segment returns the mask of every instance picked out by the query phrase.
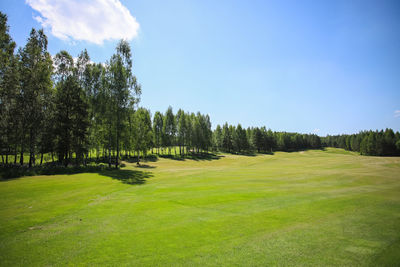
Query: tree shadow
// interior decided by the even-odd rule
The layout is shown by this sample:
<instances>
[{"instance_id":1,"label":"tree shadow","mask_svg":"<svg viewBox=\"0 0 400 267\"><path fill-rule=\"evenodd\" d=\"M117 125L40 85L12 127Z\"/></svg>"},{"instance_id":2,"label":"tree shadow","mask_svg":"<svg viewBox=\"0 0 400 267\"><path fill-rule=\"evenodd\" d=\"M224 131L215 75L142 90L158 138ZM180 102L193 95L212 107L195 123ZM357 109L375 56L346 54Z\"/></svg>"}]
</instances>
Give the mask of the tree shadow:
<instances>
[{"instance_id":1,"label":"tree shadow","mask_svg":"<svg viewBox=\"0 0 400 267\"><path fill-rule=\"evenodd\" d=\"M161 158L170 159L178 161L183 161L185 160L184 156L176 155L157 155Z\"/></svg>"},{"instance_id":2,"label":"tree shadow","mask_svg":"<svg viewBox=\"0 0 400 267\"><path fill-rule=\"evenodd\" d=\"M67 167L58 165L38 166L32 168L28 168L24 166L14 166L7 168L0 168L0 181L7 181L13 179L17 179L21 177L28 176L47 175L45 176L56 175L69 175L83 173L97 173L101 175L109 177L113 179L119 180L124 183L133 185L137 184L141 184L145 183L146 179L153 177L153 173L137 170L132 170L109 168L102 164L95 166L73 166ZM151 166L147 167L151 169Z\"/></svg>"},{"instance_id":3,"label":"tree shadow","mask_svg":"<svg viewBox=\"0 0 400 267\"><path fill-rule=\"evenodd\" d=\"M305 148L303 149L294 149L282 150L278 150L276 151L291 153L301 152L314 151L324 151L327 149L323 148Z\"/></svg>"},{"instance_id":4,"label":"tree shadow","mask_svg":"<svg viewBox=\"0 0 400 267\"><path fill-rule=\"evenodd\" d=\"M230 152L230 154L234 155L245 156L250 157L254 157L258 155L254 152Z\"/></svg>"},{"instance_id":5,"label":"tree shadow","mask_svg":"<svg viewBox=\"0 0 400 267\"><path fill-rule=\"evenodd\" d=\"M212 153L188 153L190 154L182 155L159 155L159 157L179 161L191 160L198 161L205 161L205 160L209 161L214 160L218 160L223 157L225 157L223 155L219 155Z\"/></svg>"},{"instance_id":6,"label":"tree shadow","mask_svg":"<svg viewBox=\"0 0 400 267\"><path fill-rule=\"evenodd\" d=\"M158 161L158 156L156 155L150 154L152 155L147 155L147 156L143 158L144 157L140 157L140 162L154 162ZM137 157L127 157L122 160L130 163L137 163Z\"/></svg>"},{"instance_id":7,"label":"tree shadow","mask_svg":"<svg viewBox=\"0 0 400 267\"><path fill-rule=\"evenodd\" d=\"M136 165L135 167L137 168L152 169L156 168L156 166L153 166L145 164L140 163L140 165Z\"/></svg>"},{"instance_id":8,"label":"tree shadow","mask_svg":"<svg viewBox=\"0 0 400 267\"><path fill-rule=\"evenodd\" d=\"M98 173L101 175L109 177L120 181L123 183L133 185L139 184L143 184L147 181L146 180L154 176L151 172L147 172L135 170L126 170L116 169L112 170L108 169L109 170L104 170Z\"/></svg>"},{"instance_id":9,"label":"tree shadow","mask_svg":"<svg viewBox=\"0 0 400 267\"><path fill-rule=\"evenodd\" d=\"M257 152L257 154L266 155L272 155L276 154L272 151L270 152Z\"/></svg>"}]
</instances>

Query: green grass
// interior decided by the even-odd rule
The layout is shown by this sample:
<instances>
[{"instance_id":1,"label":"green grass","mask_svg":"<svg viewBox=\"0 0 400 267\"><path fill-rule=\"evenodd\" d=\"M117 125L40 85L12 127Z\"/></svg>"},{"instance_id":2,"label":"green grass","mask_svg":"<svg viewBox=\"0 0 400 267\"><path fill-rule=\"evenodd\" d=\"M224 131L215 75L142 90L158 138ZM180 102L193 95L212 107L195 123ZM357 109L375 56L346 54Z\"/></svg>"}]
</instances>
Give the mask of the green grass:
<instances>
[{"instance_id":1,"label":"green grass","mask_svg":"<svg viewBox=\"0 0 400 267\"><path fill-rule=\"evenodd\" d=\"M0 182L0 265L6 266L47 265L72 265L161 266L179 265L184 266L214 266L319 265L351 265L392 266L400 264L400 157L365 157L338 149L329 149L325 151L311 151L288 153L278 152L273 155L244 156L224 155L220 159L206 160L177 160L162 158L156 162L148 162L141 169L128 162L123 170L98 173L27 177Z\"/></svg>"}]
</instances>

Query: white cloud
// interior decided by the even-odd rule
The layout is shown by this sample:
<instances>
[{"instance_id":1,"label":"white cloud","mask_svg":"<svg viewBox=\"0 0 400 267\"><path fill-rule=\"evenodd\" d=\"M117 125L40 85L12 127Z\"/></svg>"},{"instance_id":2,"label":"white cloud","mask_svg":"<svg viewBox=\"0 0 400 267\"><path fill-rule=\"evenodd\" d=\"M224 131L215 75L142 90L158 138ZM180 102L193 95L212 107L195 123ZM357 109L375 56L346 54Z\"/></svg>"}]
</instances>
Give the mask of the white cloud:
<instances>
[{"instance_id":1,"label":"white cloud","mask_svg":"<svg viewBox=\"0 0 400 267\"><path fill-rule=\"evenodd\" d=\"M320 130L321 129L317 128L313 130L313 133L317 134Z\"/></svg>"},{"instance_id":2,"label":"white cloud","mask_svg":"<svg viewBox=\"0 0 400 267\"><path fill-rule=\"evenodd\" d=\"M27 4L40 13L40 16L34 16L34 19L38 21L43 27L49 29L52 35L63 40L72 40L86 41L97 44L101 44L106 40L124 39L131 40L137 36L139 28L139 24L126 7L122 5L119 0L26 0Z\"/></svg>"},{"instance_id":3,"label":"white cloud","mask_svg":"<svg viewBox=\"0 0 400 267\"><path fill-rule=\"evenodd\" d=\"M395 110L394 113L394 117L400 117L400 110Z\"/></svg>"}]
</instances>

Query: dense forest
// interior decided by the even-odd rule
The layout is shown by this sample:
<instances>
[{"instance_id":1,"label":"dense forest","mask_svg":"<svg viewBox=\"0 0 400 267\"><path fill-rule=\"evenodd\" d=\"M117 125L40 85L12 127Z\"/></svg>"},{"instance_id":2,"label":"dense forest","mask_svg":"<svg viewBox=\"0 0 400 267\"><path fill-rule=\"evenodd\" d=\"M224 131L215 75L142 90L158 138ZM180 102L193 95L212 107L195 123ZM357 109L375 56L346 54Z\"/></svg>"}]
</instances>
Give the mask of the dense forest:
<instances>
[{"instance_id":1,"label":"dense forest","mask_svg":"<svg viewBox=\"0 0 400 267\"><path fill-rule=\"evenodd\" d=\"M47 38L43 31L32 29L25 46L16 50L16 44L9 34L6 15L0 12L0 143L1 165L6 166L28 166L43 165L45 155L53 164L64 165L85 165L89 162L105 162L110 166L119 167L121 158L127 158L145 156L149 153L172 155L198 154L212 150L243 154L256 152L271 153L275 151L293 151L307 149L317 149L326 146L340 147L348 150L357 151L364 155L400 155L400 135L389 129L384 132L363 132L353 135L330 136L322 138L314 134L305 134L281 132L273 132L265 127L244 129L241 125L217 125L213 132L209 115L190 113L179 109L175 115L171 106L164 112L156 111L153 116L149 110L139 106L141 91L141 87L132 71L132 52L129 43L123 40L118 43L115 52L107 62L95 64L91 61L87 51L82 51L76 59L66 51L61 51L53 56L47 51Z\"/></svg>"},{"instance_id":2,"label":"dense forest","mask_svg":"<svg viewBox=\"0 0 400 267\"><path fill-rule=\"evenodd\" d=\"M363 131L357 134L347 135L341 135L329 136L322 138L323 145L325 146L342 148L347 150L352 151L360 152L361 155L382 156L400 156L400 132L393 133L395 132L391 129L387 129L384 131Z\"/></svg>"}]
</instances>

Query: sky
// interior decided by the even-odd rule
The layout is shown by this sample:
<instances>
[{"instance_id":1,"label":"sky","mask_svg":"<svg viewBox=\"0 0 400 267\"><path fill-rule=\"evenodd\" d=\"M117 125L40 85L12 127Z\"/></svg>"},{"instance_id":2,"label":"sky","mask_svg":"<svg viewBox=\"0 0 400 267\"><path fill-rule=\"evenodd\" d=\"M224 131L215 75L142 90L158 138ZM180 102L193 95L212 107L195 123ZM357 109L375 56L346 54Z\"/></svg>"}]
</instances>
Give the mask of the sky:
<instances>
[{"instance_id":1,"label":"sky","mask_svg":"<svg viewBox=\"0 0 400 267\"><path fill-rule=\"evenodd\" d=\"M254 126L264 126L276 131L315 133L322 136L329 134L355 133L362 130L391 128L400 132L400 0L295 1L181 0L158 1L146 0L121 1L117 0L0 0L0 11L7 14L11 35L19 46L24 46L31 28L43 28L48 38L48 51L54 55L61 50L66 50L75 57L86 47L93 62L106 62L115 51L116 43L122 38L128 40L133 50L133 71L142 87L141 106L148 108L153 112L164 111L171 105L175 112L180 108L186 111L209 114L214 128L218 123L241 124L245 127Z\"/></svg>"}]
</instances>

